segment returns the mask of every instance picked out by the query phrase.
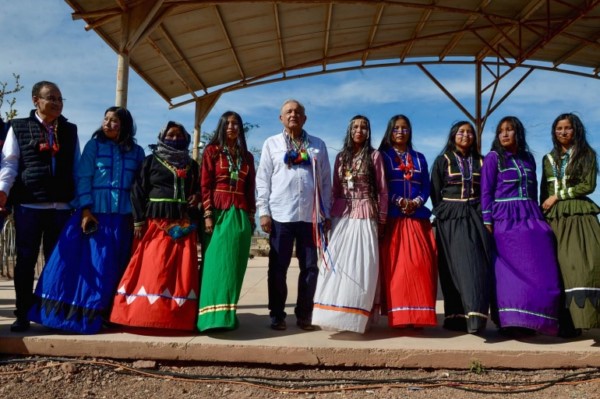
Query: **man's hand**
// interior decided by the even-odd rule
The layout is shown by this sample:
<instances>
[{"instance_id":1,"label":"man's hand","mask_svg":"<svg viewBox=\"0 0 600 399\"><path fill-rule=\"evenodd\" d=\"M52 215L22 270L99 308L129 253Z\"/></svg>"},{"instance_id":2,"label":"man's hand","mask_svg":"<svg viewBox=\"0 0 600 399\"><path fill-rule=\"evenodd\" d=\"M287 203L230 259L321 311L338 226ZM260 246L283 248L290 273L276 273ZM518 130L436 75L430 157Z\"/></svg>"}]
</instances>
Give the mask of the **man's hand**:
<instances>
[{"instance_id":1,"label":"man's hand","mask_svg":"<svg viewBox=\"0 0 600 399\"><path fill-rule=\"evenodd\" d=\"M262 231L268 234L270 234L272 226L272 220L270 216L266 215L260 217L260 224Z\"/></svg>"}]
</instances>

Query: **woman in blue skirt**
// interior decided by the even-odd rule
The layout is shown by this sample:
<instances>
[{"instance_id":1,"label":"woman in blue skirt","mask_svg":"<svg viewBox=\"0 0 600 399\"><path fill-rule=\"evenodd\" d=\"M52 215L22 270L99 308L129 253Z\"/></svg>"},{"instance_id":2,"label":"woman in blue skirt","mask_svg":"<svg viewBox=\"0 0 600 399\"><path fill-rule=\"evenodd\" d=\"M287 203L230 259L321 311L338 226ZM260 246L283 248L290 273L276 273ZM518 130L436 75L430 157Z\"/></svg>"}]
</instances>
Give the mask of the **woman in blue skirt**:
<instances>
[{"instance_id":1,"label":"woman in blue skirt","mask_svg":"<svg viewBox=\"0 0 600 399\"><path fill-rule=\"evenodd\" d=\"M29 313L30 320L49 327L84 334L97 333L102 327L103 321L108 315L117 284L130 257L133 234L133 225L131 213L130 189L144 158L144 150L134 142L135 126L131 114L125 108L111 107L106 110L102 125L93 135L85 147L77 171L77 210L66 225L52 254L41 274L34 293L34 304Z\"/></svg>"}]
</instances>

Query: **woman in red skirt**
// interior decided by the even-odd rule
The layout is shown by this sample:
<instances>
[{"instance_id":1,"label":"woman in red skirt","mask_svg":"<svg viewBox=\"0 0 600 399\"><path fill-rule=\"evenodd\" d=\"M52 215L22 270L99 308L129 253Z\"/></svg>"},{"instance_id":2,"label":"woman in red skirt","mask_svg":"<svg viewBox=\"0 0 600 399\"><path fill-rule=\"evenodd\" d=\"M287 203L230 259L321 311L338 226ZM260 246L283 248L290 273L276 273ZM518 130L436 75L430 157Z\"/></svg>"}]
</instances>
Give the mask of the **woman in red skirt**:
<instances>
[{"instance_id":1,"label":"woman in red skirt","mask_svg":"<svg viewBox=\"0 0 600 399\"><path fill-rule=\"evenodd\" d=\"M380 253L383 280L384 300L388 302L382 312L387 313L389 327L414 327L433 326L437 324L435 307L437 287L437 250L430 220L431 211L423 205L428 200L430 188L428 168L424 155L412 149L412 129L409 119L403 115L396 115L391 118L379 149L383 159L388 187L388 218Z\"/></svg>"},{"instance_id":2,"label":"woman in red skirt","mask_svg":"<svg viewBox=\"0 0 600 399\"><path fill-rule=\"evenodd\" d=\"M182 125L170 121L158 136L158 144L151 146L153 154L145 158L141 173L132 188L132 201L135 226L134 233L137 240L132 258L118 286L110 319L111 322L131 326L195 331L199 284L196 227L199 214L197 207L199 199L199 166L189 155L190 136Z\"/></svg>"}]
</instances>

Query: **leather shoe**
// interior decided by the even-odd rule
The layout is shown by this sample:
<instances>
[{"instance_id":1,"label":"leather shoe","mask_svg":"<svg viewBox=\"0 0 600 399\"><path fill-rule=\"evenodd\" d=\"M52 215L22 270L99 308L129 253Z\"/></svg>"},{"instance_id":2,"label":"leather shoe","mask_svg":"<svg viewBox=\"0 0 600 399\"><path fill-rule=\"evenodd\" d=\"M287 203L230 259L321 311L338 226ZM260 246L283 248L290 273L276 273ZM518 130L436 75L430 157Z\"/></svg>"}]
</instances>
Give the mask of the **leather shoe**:
<instances>
[{"instance_id":1,"label":"leather shoe","mask_svg":"<svg viewBox=\"0 0 600 399\"><path fill-rule=\"evenodd\" d=\"M309 321L301 319L298 319L296 323L299 328L306 331L313 331L315 330L315 326Z\"/></svg>"},{"instance_id":2,"label":"leather shoe","mask_svg":"<svg viewBox=\"0 0 600 399\"><path fill-rule=\"evenodd\" d=\"M30 321L26 319L21 318L17 318L15 322L11 325L10 330L12 332L23 332L27 331L30 327Z\"/></svg>"},{"instance_id":3,"label":"leather shoe","mask_svg":"<svg viewBox=\"0 0 600 399\"><path fill-rule=\"evenodd\" d=\"M288 329L286 323L284 319L272 319L271 325L271 329L281 331Z\"/></svg>"}]
</instances>

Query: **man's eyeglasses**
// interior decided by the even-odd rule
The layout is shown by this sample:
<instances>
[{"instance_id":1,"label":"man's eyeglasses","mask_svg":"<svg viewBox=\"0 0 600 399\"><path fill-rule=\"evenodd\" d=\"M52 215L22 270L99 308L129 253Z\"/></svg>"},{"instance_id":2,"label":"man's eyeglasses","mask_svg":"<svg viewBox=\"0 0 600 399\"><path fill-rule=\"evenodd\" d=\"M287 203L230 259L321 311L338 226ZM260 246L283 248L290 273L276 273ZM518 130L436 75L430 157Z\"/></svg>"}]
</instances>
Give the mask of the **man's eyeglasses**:
<instances>
[{"instance_id":1,"label":"man's eyeglasses","mask_svg":"<svg viewBox=\"0 0 600 399\"><path fill-rule=\"evenodd\" d=\"M54 103L63 103L67 100L65 98L59 97L50 96L46 97L40 97L42 96L38 97L38 98Z\"/></svg>"},{"instance_id":2,"label":"man's eyeglasses","mask_svg":"<svg viewBox=\"0 0 600 399\"><path fill-rule=\"evenodd\" d=\"M397 133L409 133L409 130L405 128L393 128L392 131L392 133L396 134Z\"/></svg>"}]
</instances>

